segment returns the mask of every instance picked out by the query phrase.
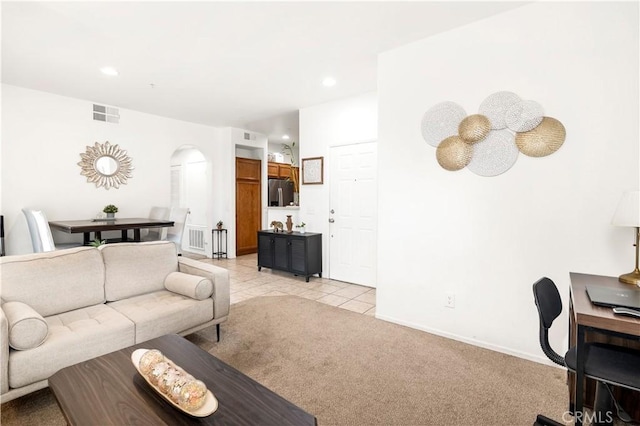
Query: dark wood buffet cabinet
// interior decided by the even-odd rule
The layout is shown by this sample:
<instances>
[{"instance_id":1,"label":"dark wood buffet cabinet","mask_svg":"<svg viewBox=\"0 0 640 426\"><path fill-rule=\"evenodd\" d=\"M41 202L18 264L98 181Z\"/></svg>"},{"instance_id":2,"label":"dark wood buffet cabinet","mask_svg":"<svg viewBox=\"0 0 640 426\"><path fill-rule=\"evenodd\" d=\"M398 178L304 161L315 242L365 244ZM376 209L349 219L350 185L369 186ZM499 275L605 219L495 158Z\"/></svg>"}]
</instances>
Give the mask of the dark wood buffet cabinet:
<instances>
[{"instance_id":1,"label":"dark wood buffet cabinet","mask_svg":"<svg viewBox=\"0 0 640 426\"><path fill-rule=\"evenodd\" d=\"M322 274L322 233L274 232L271 230L258 231L258 270L260 271L262 267L289 272L306 278L306 282L309 282L309 277L317 273L320 278Z\"/></svg>"}]
</instances>

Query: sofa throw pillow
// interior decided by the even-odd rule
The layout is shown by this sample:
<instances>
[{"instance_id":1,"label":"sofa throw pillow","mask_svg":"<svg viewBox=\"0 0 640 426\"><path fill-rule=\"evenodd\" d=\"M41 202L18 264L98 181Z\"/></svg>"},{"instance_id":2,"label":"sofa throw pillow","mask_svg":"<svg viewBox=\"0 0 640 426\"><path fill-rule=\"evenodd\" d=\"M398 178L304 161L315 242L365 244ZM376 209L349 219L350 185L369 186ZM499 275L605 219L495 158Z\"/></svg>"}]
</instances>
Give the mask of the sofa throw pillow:
<instances>
[{"instance_id":1,"label":"sofa throw pillow","mask_svg":"<svg viewBox=\"0 0 640 426\"><path fill-rule=\"evenodd\" d=\"M170 291L198 300L203 300L211 296L213 289L213 283L208 279L200 276L182 273L180 272L172 272L165 278L165 288Z\"/></svg>"},{"instance_id":2,"label":"sofa throw pillow","mask_svg":"<svg viewBox=\"0 0 640 426\"><path fill-rule=\"evenodd\" d=\"M44 342L48 334L48 325L45 319L41 315L28 305L24 303L16 301L3 303L2 307L8 320L8 330L9 346L16 350L24 350L36 348Z\"/></svg>"}]
</instances>

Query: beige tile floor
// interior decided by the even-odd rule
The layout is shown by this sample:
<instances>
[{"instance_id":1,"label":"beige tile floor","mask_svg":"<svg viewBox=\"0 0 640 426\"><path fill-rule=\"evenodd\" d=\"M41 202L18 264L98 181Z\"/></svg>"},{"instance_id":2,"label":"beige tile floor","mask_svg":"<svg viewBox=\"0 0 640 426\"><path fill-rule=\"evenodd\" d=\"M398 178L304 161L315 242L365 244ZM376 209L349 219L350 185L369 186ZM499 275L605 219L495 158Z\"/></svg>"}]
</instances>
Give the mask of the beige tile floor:
<instances>
[{"instance_id":1,"label":"beige tile floor","mask_svg":"<svg viewBox=\"0 0 640 426\"><path fill-rule=\"evenodd\" d=\"M256 254L241 256L234 259L209 259L186 253L183 255L208 263L228 269L230 274L230 291L231 305L258 296L294 295L366 315L375 316L376 289L333 280L312 276L307 284L304 277L296 276L290 273L272 270L267 268L258 271Z\"/></svg>"}]
</instances>

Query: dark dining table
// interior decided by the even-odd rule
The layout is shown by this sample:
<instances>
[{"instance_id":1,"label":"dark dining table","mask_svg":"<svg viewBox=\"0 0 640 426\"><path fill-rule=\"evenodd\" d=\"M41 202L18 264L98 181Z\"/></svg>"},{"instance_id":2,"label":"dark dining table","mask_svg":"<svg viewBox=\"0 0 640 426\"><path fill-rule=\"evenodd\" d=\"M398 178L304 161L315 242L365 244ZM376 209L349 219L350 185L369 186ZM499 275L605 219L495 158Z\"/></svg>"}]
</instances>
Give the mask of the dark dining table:
<instances>
[{"instance_id":1,"label":"dark dining table","mask_svg":"<svg viewBox=\"0 0 640 426\"><path fill-rule=\"evenodd\" d=\"M83 233L83 244L88 246L93 239L102 240L101 232L121 230L121 239L109 239L107 242L121 242L130 241L137 242L141 241L141 229L164 227L170 227L174 226L174 221L145 218L117 218L114 219L65 220L49 221L49 226L54 229L71 234L76 233ZM128 231L133 229L133 239L128 239ZM91 233L95 233L92 240Z\"/></svg>"}]
</instances>

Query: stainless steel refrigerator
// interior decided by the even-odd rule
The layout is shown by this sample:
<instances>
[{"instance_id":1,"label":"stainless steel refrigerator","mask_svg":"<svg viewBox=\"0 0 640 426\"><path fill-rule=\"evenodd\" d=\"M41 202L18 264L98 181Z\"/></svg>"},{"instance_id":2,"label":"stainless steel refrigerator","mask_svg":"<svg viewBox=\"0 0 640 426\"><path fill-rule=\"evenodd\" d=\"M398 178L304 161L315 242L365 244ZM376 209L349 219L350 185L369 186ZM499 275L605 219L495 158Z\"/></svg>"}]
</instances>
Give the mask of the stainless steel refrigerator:
<instances>
[{"instance_id":1,"label":"stainless steel refrigerator","mask_svg":"<svg viewBox=\"0 0 640 426\"><path fill-rule=\"evenodd\" d=\"M294 200L293 195L293 184L290 180L280 179L268 179L268 192L269 206L287 206L291 204Z\"/></svg>"}]
</instances>

